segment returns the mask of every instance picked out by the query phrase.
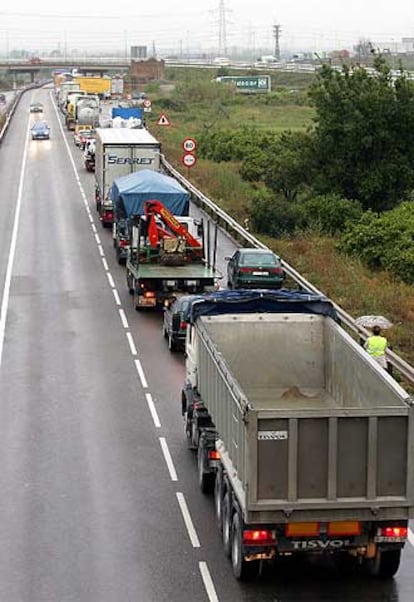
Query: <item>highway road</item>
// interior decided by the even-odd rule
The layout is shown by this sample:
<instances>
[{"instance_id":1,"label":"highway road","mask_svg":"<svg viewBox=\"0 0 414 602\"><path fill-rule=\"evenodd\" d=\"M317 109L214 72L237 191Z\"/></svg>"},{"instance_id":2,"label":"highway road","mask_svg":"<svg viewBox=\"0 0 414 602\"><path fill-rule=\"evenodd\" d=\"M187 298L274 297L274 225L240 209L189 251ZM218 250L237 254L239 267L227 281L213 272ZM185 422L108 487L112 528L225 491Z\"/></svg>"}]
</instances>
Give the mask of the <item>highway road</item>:
<instances>
[{"instance_id":1,"label":"highway road","mask_svg":"<svg viewBox=\"0 0 414 602\"><path fill-rule=\"evenodd\" d=\"M327 563L307 564L288 562L274 571L266 571L260 581L247 584L237 582L224 555L215 522L213 501L198 490L195 457L186 447L180 408L180 392L184 376L183 354L169 352L162 334L160 313L135 312L126 286L124 266L117 265L110 232L100 226L94 206L94 178L83 169L82 154L73 144L72 136L65 132L50 89L32 91L23 97L0 151L0 290L1 300L0 343L0 602L229 602L302 602L329 601L413 602L414 547L408 542L396 580L384 582L344 576ZM49 141L30 141L28 133L35 116L29 114L29 105L34 99L43 102L52 133ZM232 252L233 244L225 235L219 237L219 265L224 268L224 257Z\"/></svg>"}]
</instances>

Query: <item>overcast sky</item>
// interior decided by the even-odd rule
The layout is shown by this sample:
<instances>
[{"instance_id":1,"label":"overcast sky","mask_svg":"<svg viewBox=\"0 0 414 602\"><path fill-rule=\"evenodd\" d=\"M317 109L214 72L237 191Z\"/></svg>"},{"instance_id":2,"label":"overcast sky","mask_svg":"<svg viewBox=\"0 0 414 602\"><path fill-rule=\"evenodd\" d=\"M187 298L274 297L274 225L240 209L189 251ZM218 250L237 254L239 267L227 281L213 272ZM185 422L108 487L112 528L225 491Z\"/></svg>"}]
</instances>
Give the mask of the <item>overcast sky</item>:
<instances>
[{"instance_id":1,"label":"overcast sky","mask_svg":"<svg viewBox=\"0 0 414 602\"><path fill-rule=\"evenodd\" d=\"M116 0L105 0L89 5L83 0L72 0L66 3L49 0L19 0L14 6L10 1L8 9L3 3L0 12L0 51L3 55L17 48L24 48L35 53L56 48L76 49L101 48L125 50L131 45L146 45L151 49L155 46L157 53L165 51L211 51L218 48L220 15L220 0L208 0L188 2L181 0L159 0L152 2ZM253 49L273 46L272 27L276 23L282 25L281 50L288 49L351 48L362 36L377 42L397 43L404 37L414 36L414 5L412 0L395 0L385 3L379 0L226 0L224 18L227 47L240 46Z\"/></svg>"}]
</instances>

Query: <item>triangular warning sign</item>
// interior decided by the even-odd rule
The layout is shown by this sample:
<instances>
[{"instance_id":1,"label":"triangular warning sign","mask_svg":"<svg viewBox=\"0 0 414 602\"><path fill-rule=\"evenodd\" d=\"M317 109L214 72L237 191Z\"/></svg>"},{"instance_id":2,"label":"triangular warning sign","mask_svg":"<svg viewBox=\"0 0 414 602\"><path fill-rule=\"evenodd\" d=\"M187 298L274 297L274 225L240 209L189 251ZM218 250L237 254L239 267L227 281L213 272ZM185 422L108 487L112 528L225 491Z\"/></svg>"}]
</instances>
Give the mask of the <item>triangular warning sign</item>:
<instances>
[{"instance_id":1,"label":"triangular warning sign","mask_svg":"<svg viewBox=\"0 0 414 602\"><path fill-rule=\"evenodd\" d=\"M165 113L161 113L161 114L157 122L157 125L164 126L169 126L172 124Z\"/></svg>"}]
</instances>

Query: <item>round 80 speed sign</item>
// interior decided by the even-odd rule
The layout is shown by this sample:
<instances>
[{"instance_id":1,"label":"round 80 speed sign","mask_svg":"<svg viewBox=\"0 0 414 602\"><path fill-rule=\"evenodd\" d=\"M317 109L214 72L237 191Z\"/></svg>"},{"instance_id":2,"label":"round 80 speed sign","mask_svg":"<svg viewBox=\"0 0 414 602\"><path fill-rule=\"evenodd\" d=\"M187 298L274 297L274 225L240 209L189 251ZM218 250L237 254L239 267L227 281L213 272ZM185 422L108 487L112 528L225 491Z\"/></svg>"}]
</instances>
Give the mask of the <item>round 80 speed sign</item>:
<instances>
[{"instance_id":1,"label":"round 80 speed sign","mask_svg":"<svg viewBox=\"0 0 414 602\"><path fill-rule=\"evenodd\" d=\"M196 163L197 159L195 155L191 153L185 153L182 157L182 162L184 166L188 168L193 167Z\"/></svg>"},{"instance_id":2,"label":"round 80 speed sign","mask_svg":"<svg viewBox=\"0 0 414 602\"><path fill-rule=\"evenodd\" d=\"M183 150L187 153L191 153L195 151L197 146L197 143L195 139L191 138L185 138L182 144L182 146Z\"/></svg>"}]
</instances>

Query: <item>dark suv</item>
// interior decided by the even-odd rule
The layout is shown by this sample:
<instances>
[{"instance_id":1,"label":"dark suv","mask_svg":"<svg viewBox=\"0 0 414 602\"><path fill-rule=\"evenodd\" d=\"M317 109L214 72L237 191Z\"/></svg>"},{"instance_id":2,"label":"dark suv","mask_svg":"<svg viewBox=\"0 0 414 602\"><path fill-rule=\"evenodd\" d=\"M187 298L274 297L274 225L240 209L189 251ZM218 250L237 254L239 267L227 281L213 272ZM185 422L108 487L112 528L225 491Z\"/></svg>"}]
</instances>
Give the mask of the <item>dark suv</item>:
<instances>
[{"instance_id":1,"label":"dark suv","mask_svg":"<svg viewBox=\"0 0 414 602\"><path fill-rule=\"evenodd\" d=\"M200 295L184 295L166 304L164 308L163 329L163 335L167 340L170 351L175 351L179 348L184 348L185 343L187 323L183 319L183 315L189 305L189 303Z\"/></svg>"}]
</instances>

